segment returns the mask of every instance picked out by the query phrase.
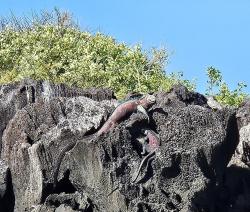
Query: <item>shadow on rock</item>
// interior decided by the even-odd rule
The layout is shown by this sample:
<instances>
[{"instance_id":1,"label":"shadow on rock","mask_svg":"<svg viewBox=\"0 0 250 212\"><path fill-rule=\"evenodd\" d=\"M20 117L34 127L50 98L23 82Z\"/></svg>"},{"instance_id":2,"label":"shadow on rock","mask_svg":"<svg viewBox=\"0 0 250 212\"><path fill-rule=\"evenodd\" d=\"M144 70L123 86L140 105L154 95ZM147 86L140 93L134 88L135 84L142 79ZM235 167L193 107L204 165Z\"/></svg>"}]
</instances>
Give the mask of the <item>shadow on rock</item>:
<instances>
[{"instance_id":1,"label":"shadow on rock","mask_svg":"<svg viewBox=\"0 0 250 212\"><path fill-rule=\"evenodd\" d=\"M76 190L72 183L71 182L69 178L70 174L70 171L68 170L66 170L62 179L56 184L55 188L54 188L52 183L49 183L45 185L43 191L42 195L42 199L41 202L44 203L47 197L52 194L58 194L64 192L66 194L71 194L76 192Z\"/></svg>"},{"instance_id":2,"label":"shadow on rock","mask_svg":"<svg viewBox=\"0 0 250 212\"><path fill-rule=\"evenodd\" d=\"M10 212L14 211L15 200L14 191L13 193L12 179L10 171L8 171L7 174L7 183L6 192L3 197L4 198L0 199L0 211L9 212Z\"/></svg>"},{"instance_id":3,"label":"shadow on rock","mask_svg":"<svg viewBox=\"0 0 250 212\"><path fill-rule=\"evenodd\" d=\"M246 212L250 211L250 181L249 183L250 175L250 170L248 169L234 166L230 166L232 167L227 168L221 184L216 184L215 182L211 181L208 183L206 189L195 194L192 201L191 211L198 212L218 212L216 211L225 212Z\"/></svg>"},{"instance_id":4,"label":"shadow on rock","mask_svg":"<svg viewBox=\"0 0 250 212\"><path fill-rule=\"evenodd\" d=\"M235 150L239 140L239 135L237 130L237 123L235 117L231 115L229 123L230 123L227 127L227 134L224 141L220 147L221 148L217 148L211 149L211 160L212 161L208 162L206 157L205 150L198 151L197 157L196 161L204 176L207 179L206 184L206 188L201 191L197 192L193 197L191 203L191 211L198 212L214 212L219 211L223 212L250 211L250 204L248 203L250 199L250 194L247 189L250 185L247 181L247 179L250 179L250 170L238 167L234 167L226 168L225 164L228 164Z\"/></svg>"},{"instance_id":5,"label":"shadow on rock","mask_svg":"<svg viewBox=\"0 0 250 212\"><path fill-rule=\"evenodd\" d=\"M162 169L161 175L164 177L169 179L170 178L174 178L180 174L181 170L180 168L181 158L180 154L175 154L171 156L171 165L172 163L171 167L166 167Z\"/></svg>"}]
</instances>

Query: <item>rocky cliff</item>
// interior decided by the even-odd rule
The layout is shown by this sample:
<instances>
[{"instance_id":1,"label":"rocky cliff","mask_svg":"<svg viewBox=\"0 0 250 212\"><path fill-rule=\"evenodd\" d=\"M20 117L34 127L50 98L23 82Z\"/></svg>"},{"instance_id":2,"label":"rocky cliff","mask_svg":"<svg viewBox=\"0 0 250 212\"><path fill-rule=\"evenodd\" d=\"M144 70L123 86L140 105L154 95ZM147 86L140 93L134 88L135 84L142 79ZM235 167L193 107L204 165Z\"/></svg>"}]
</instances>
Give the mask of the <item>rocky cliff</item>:
<instances>
[{"instance_id":1,"label":"rocky cliff","mask_svg":"<svg viewBox=\"0 0 250 212\"><path fill-rule=\"evenodd\" d=\"M44 81L23 80L23 82L0 86L0 143L1 149L0 172L0 211L30 211L35 212L56 211L100 211L104 212L135 211L192 211L196 212L207 211L250 211L250 172L248 167L250 163L249 136L249 104L245 103L239 110L224 107L216 109L208 103L206 97L198 93L190 92L183 86L176 86L169 92L161 92L155 93L156 103L148 112L150 120L149 124L142 113L134 113L111 131L89 141L85 136L93 134L100 128L114 110L116 102L113 92L108 89L85 89L70 88L63 85L54 85ZM143 158L141 145L138 139L142 137L144 129L150 129L158 134L161 144L154 157L147 165L143 166L136 182L132 180L135 176ZM75 146L65 154L59 170L58 181L54 187L53 170L57 162L58 157L63 148L72 141L77 142Z\"/></svg>"}]
</instances>

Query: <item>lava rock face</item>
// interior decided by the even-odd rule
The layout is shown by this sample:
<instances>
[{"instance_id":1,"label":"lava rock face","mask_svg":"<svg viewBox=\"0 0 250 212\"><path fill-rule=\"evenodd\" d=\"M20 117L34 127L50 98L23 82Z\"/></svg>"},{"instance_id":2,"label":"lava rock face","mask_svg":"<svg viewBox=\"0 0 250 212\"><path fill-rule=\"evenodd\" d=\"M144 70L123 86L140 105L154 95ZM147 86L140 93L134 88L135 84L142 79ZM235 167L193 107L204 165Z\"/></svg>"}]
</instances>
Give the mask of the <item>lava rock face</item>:
<instances>
[{"instance_id":1,"label":"lava rock face","mask_svg":"<svg viewBox=\"0 0 250 212\"><path fill-rule=\"evenodd\" d=\"M250 122L250 99L248 99L244 101L242 105L238 108L236 116L237 118L239 128L240 128L249 124Z\"/></svg>"},{"instance_id":2,"label":"lava rock face","mask_svg":"<svg viewBox=\"0 0 250 212\"><path fill-rule=\"evenodd\" d=\"M5 129L8 123L13 117L17 111L23 108L28 105L36 102L41 99L49 102L58 97L68 97L66 98L81 96L85 96L97 101L108 100L114 99L114 93L109 89L93 89L95 88L87 89L71 88L67 87L63 84L52 84L46 81L36 81L29 79L25 79L25 80L11 84L4 85L0 85L0 148L2 144L2 136Z\"/></svg>"},{"instance_id":3,"label":"lava rock face","mask_svg":"<svg viewBox=\"0 0 250 212\"><path fill-rule=\"evenodd\" d=\"M5 200L10 206L6 211L31 211L35 212L56 211L100 211L104 212L133 211L231 211L248 207L245 203L248 199L243 188L249 188L249 183L245 181L235 180L243 176L248 178L250 170L232 166L227 168L239 142L239 135L237 122L234 109L222 108L215 110L207 105L207 99L202 95L194 92L190 92L183 86L176 86L169 92L161 92L155 93L156 103L148 112L150 119L149 123L143 114L135 113L122 122L109 132L101 136L90 139L85 135L94 134L103 124L113 110L116 101L112 92L104 89L93 90L85 90L68 88L63 85L58 86L42 81L26 80L22 82L0 87L0 126L2 147L1 152L1 158L6 164L9 174L5 181L7 196ZM132 182L144 156L141 155L142 147L137 139L143 137L144 129L150 129L156 132L159 136L161 144L152 160L142 167L136 182ZM53 171L59 155L63 148L72 142L76 142L75 146L65 154L59 170L58 181L54 187ZM1 207L3 197L0 197Z\"/></svg>"},{"instance_id":4,"label":"lava rock face","mask_svg":"<svg viewBox=\"0 0 250 212\"><path fill-rule=\"evenodd\" d=\"M250 167L250 99L249 99L245 101L238 110L236 115L238 123L239 129L240 139L239 144L237 148L236 154L237 156L243 163L249 167Z\"/></svg>"}]
</instances>

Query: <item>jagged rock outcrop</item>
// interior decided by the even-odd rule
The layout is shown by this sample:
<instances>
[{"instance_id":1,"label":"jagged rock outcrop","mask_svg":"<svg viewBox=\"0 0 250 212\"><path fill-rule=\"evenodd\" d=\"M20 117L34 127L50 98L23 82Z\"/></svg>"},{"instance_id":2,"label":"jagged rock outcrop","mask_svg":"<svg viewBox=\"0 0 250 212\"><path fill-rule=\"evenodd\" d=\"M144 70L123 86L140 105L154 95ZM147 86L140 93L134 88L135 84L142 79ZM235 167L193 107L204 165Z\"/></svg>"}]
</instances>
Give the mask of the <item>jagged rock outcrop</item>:
<instances>
[{"instance_id":1,"label":"jagged rock outcrop","mask_svg":"<svg viewBox=\"0 0 250 212\"><path fill-rule=\"evenodd\" d=\"M243 127L244 126L248 125L250 122L250 99L246 99L240 107L238 108L236 116L237 118L239 129Z\"/></svg>"},{"instance_id":2,"label":"jagged rock outcrop","mask_svg":"<svg viewBox=\"0 0 250 212\"><path fill-rule=\"evenodd\" d=\"M190 92L183 86L176 86L169 92L160 92L155 94L157 102L149 111L150 123L148 123L143 114L135 113L119 124L115 129L104 135L90 140L83 136L93 134L102 125L114 108L113 93L99 90L104 95L98 99L93 99L73 94L71 96L54 94L55 91L49 89L52 85L46 82L39 82L31 81L31 85L36 84L46 85L49 92L42 92L39 99L27 97L27 91L21 103L9 92L18 93L21 83L14 84L0 99L13 99L6 103L0 103L1 108L13 108L3 128L1 159L7 162L11 175L10 181L13 195L9 197L15 211L31 211L35 212L56 211L155 211L227 211L249 206L240 204L248 197L237 191L231 181L237 178L237 174L243 172L244 177L249 176L249 171L227 166L234 152L239 141L238 129L234 109L224 108L214 111L207 103L207 99L201 94ZM141 154L142 148L137 139L143 135L141 130L149 128L160 134L161 146L157 151L154 159L147 166L143 166L137 181L133 184L132 180L143 158ZM53 170L60 152L71 141L77 141L75 147L66 153L61 165L57 185L53 188ZM241 189L249 187L248 182L238 180ZM26 92L30 87L30 82L26 82ZM69 93L68 88L64 86L64 92ZM237 199L232 199L234 194L237 194ZM230 191L223 197L224 191ZM89 96L93 97L90 90Z\"/></svg>"},{"instance_id":3,"label":"jagged rock outcrop","mask_svg":"<svg viewBox=\"0 0 250 212\"><path fill-rule=\"evenodd\" d=\"M114 99L114 93L109 89L96 89L92 88L88 89L70 88L62 84L53 84L46 81L36 81L29 79L25 79L25 80L11 84L4 85L0 85L0 150L1 152L2 139L2 135L8 123L13 117L17 111L32 103L36 102L41 99L48 101L53 101L54 98L61 97L68 97L85 96L97 101L108 100Z\"/></svg>"},{"instance_id":4,"label":"jagged rock outcrop","mask_svg":"<svg viewBox=\"0 0 250 212\"><path fill-rule=\"evenodd\" d=\"M92 111L87 111L82 120L79 112L81 109L80 104L85 105L86 108L91 107L90 99L96 100L93 104L99 104L96 101L108 101L114 99L114 95L112 91L108 89L89 89L69 88L62 84L56 85L43 81L36 81L27 79L17 83L0 86L0 148L1 158L8 162L12 175L16 202L15 206L17 211L22 211L26 206L19 208L19 204L24 205L22 198L31 202L39 196L44 192L41 187L37 185L29 184L34 178L34 182L41 178L41 170L39 170L39 160L36 151L40 144L35 144L47 133L51 133L55 127L59 128L60 134L63 138L63 132L72 130L72 134L79 131L78 135L84 134L88 130L92 130L100 125L94 121L102 122L102 115L105 110L105 106L98 105L101 111L95 111L94 106ZM79 96L77 101L74 100L73 96ZM97 121L93 113L97 113ZM32 168L40 172L33 172ZM26 191L26 195L19 191ZM82 96L90 97L89 98L81 97ZM31 196L30 200L27 195ZM77 114L74 110L78 110ZM58 135L54 134L55 138ZM1 140L4 140L3 145ZM29 191L30 188L34 190ZM18 199L20 195L20 202ZM87 106L83 103L87 103ZM70 117L64 117L68 115Z\"/></svg>"},{"instance_id":5,"label":"jagged rock outcrop","mask_svg":"<svg viewBox=\"0 0 250 212\"><path fill-rule=\"evenodd\" d=\"M250 167L250 101L249 99L245 101L238 110L236 115L238 123L239 128L240 138L239 144L236 151L236 155L243 163L249 167Z\"/></svg>"}]
</instances>

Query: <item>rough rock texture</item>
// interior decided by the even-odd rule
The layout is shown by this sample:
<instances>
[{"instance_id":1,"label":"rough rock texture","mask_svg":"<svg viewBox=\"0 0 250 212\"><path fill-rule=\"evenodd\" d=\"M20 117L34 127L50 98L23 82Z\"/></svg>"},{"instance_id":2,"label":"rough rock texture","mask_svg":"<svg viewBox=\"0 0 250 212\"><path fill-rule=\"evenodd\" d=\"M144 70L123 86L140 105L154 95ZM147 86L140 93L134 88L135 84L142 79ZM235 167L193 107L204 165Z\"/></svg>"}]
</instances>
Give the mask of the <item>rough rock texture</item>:
<instances>
[{"instance_id":1,"label":"rough rock texture","mask_svg":"<svg viewBox=\"0 0 250 212\"><path fill-rule=\"evenodd\" d=\"M169 92L160 92L155 94L158 102L149 110L150 124L141 113L135 113L122 122L113 130L106 134L89 141L83 136L93 134L102 125L114 108L114 102L109 100L113 97L112 91L103 98L94 99L103 101L95 101L88 98L72 94L71 96L54 94L55 90L44 93L51 93L31 101L27 96L24 105L13 96L11 101L6 103L0 102L0 108L9 108L11 112L3 128L1 159L6 161L11 175L7 179L9 185L8 192L8 211L31 211L35 212L56 211L100 211L104 212L133 211L192 211L196 212L207 211L249 211L249 179L250 173L248 169L234 166L227 167L239 141L239 136L235 113L234 109L224 108L215 111L207 103L207 99L201 94L190 92L183 86L176 86ZM136 138L143 136L142 131L148 128L158 133L161 141L161 145L153 160L143 167L136 183L131 183L143 157L141 153L142 147ZM53 188L53 168L60 152L70 141L77 141L76 146L65 155L60 168L57 186ZM29 88L35 83L52 87L48 82L28 82L25 86ZM12 85L10 92L17 93L22 83ZM0 98L6 100L10 95L8 91ZM68 88L64 86L64 91L68 94ZM1 112L0 117L4 116Z\"/></svg>"},{"instance_id":2,"label":"rough rock texture","mask_svg":"<svg viewBox=\"0 0 250 212\"><path fill-rule=\"evenodd\" d=\"M250 167L250 124L248 124L240 129L240 144L241 144L238 149L237 149L242 156L242 160L246 165Z\"/></svg>"},{"instance_id":3,"label":"rough rock texture","mask_svg":"<svg viewBox=\"0 0 250 212\"><path fill-rule=\"evenodd\" d=\"M38 205L34 206L31 210L33 212L44 212L51 211L60 212L64 212L79 211L77 210L84 211L90 211L92 206L92 205L88 198L82 194L78 193L80 192L76 192L72 194L60 193L62 194L53 194L48 197L43 205Z\"/></svg>"},{"instance_id":4,"label":"rough rock texture","mask_svg":"<svg viewBox=\"0 0 250 212\"><path fill-rule=\"evenodd\" d=\"M240 138L239 144L236 150L235 156L238 160L236 161L240 161L237 163L244 163L244 165L241 164L241 166L246 166L250 167L250 101L249 99L245 101L238 110L236 115L238 123Z\"/></svg>"},{"instance_id":5,"label":"rough rock texture","mask_svg":"<svg viewBox=\"0 0 250 212\"><path fill-rule=\"evenodd\" d=\"M114 97L113 91L107 89L87 89L69 88L64 85L56 85L43 81L35 81L27 79L17 83L0 86L0 136L1 156L8 164L10 168L13 180L12 180L16 201L15 206L19 212L24 209L19 209L19 205L25 205L23 208L26 208L26 201L33 203L36 202L37 196L42 196L43 190L42 186L43 182L42 175L43 170L39 169L39 164L38 153L41 148L38 141L47 134L51 133L55 137L60 136L64 137L65 131L70 138L70 133L75 133L79 136L83 135L88 130L93 130L98 127L103 120L107 115L105 112L105 105L100 104L96 101L106 100L106 104L113 105L109 103ZM93 110L84 111L90 106L98 104L98 108L92 107ZM96 100L92 102L89 98ZM59 135L55 134L59 131ZM20 195L20 202L18 200ZM74 98L73 96L79 96ZM81 96L87 96L87 98Z\"/></svg>"},{"instance_id":6,"label":"rough rock texture","mask_svg":"<svg viewBox=\"0 0 250 212\"><path fill-rule=\"evenodd\" d=\"M3 198L4 194L5 195L7 188L7 177L8 173L9 169L8 171L8 166L3 162L5 161L0 160L0 198Z\"/></svg>"},{"instance_id":7,"label":"rough rock texture","mask_svg":"<svg viewBox=\"0 0 250 212\"><path fill-rule=\"evenodd\" d=\"M250 164L250 139L249 141L250 135L250 100L246 100L237 110L236 115L238 125L239 135L239 142L237 147L225 173L224 176L223 186L219 189L215 190L219 193L215 196L220 200L216 202L221 204L221 207L223 207L223 202L227 199L227 204L231 207L227 207L225 211L233 212L244 211L250 211L250 168L249 170Z\"/></svg>"},{"instance_id":8,"label":"rough rock texture","mask_svg":"<svg viewBox=\"0 0 250 212\"><path fill-rule=\"evenodd\" d=\"M209 107L215 110L222 110L223 108L223 106L218 102L217 102L213 96L207 96L207 103Z\"/></svg>"},{"instance_id":9,"label":"rough rock texture","mask_svg":"<svg viewBox=\"0 0 250 212\"><path fill-rule=\"evenodd\" d=\"M22 80L24 81L11 84L4 85L0 85L0 150L1 152L2 139L2 135L8 123L13 117L17 111L23 108L28 105L36 102L41 99L46 100L44 101L52 102L54 98L59 97L68 97L85 96L97 101L108 100L114 99L114 93L109 89L93 89L95 88L87 89L71 88L67 87L63 84L52 84L46 81L36 81L29 79Z\"/></svg>"},{"instance_id":10,"label":"rough rock texture","mask_svg":"<svg viewBox=\"0 0 250 212\"><path fill-rule=\"evenodd\" d=\"M13 194L13 190L11 182L11 177L9 169L7 165L4 161L0 160L0 207L1 211L13 211L13 201L14 197Z\"/></svg>"},{"instance_id":11,"label":"rough rock texture","mask_svg":"<svg viewBox=\"0 0 250 212\"><path fill-rule=\"evenodd\" d=\"M248 99L238 108L236 116L237 118L239 129L244 126L248 125L250 122L250 99Z\"/></svg>"}]
</instances>

